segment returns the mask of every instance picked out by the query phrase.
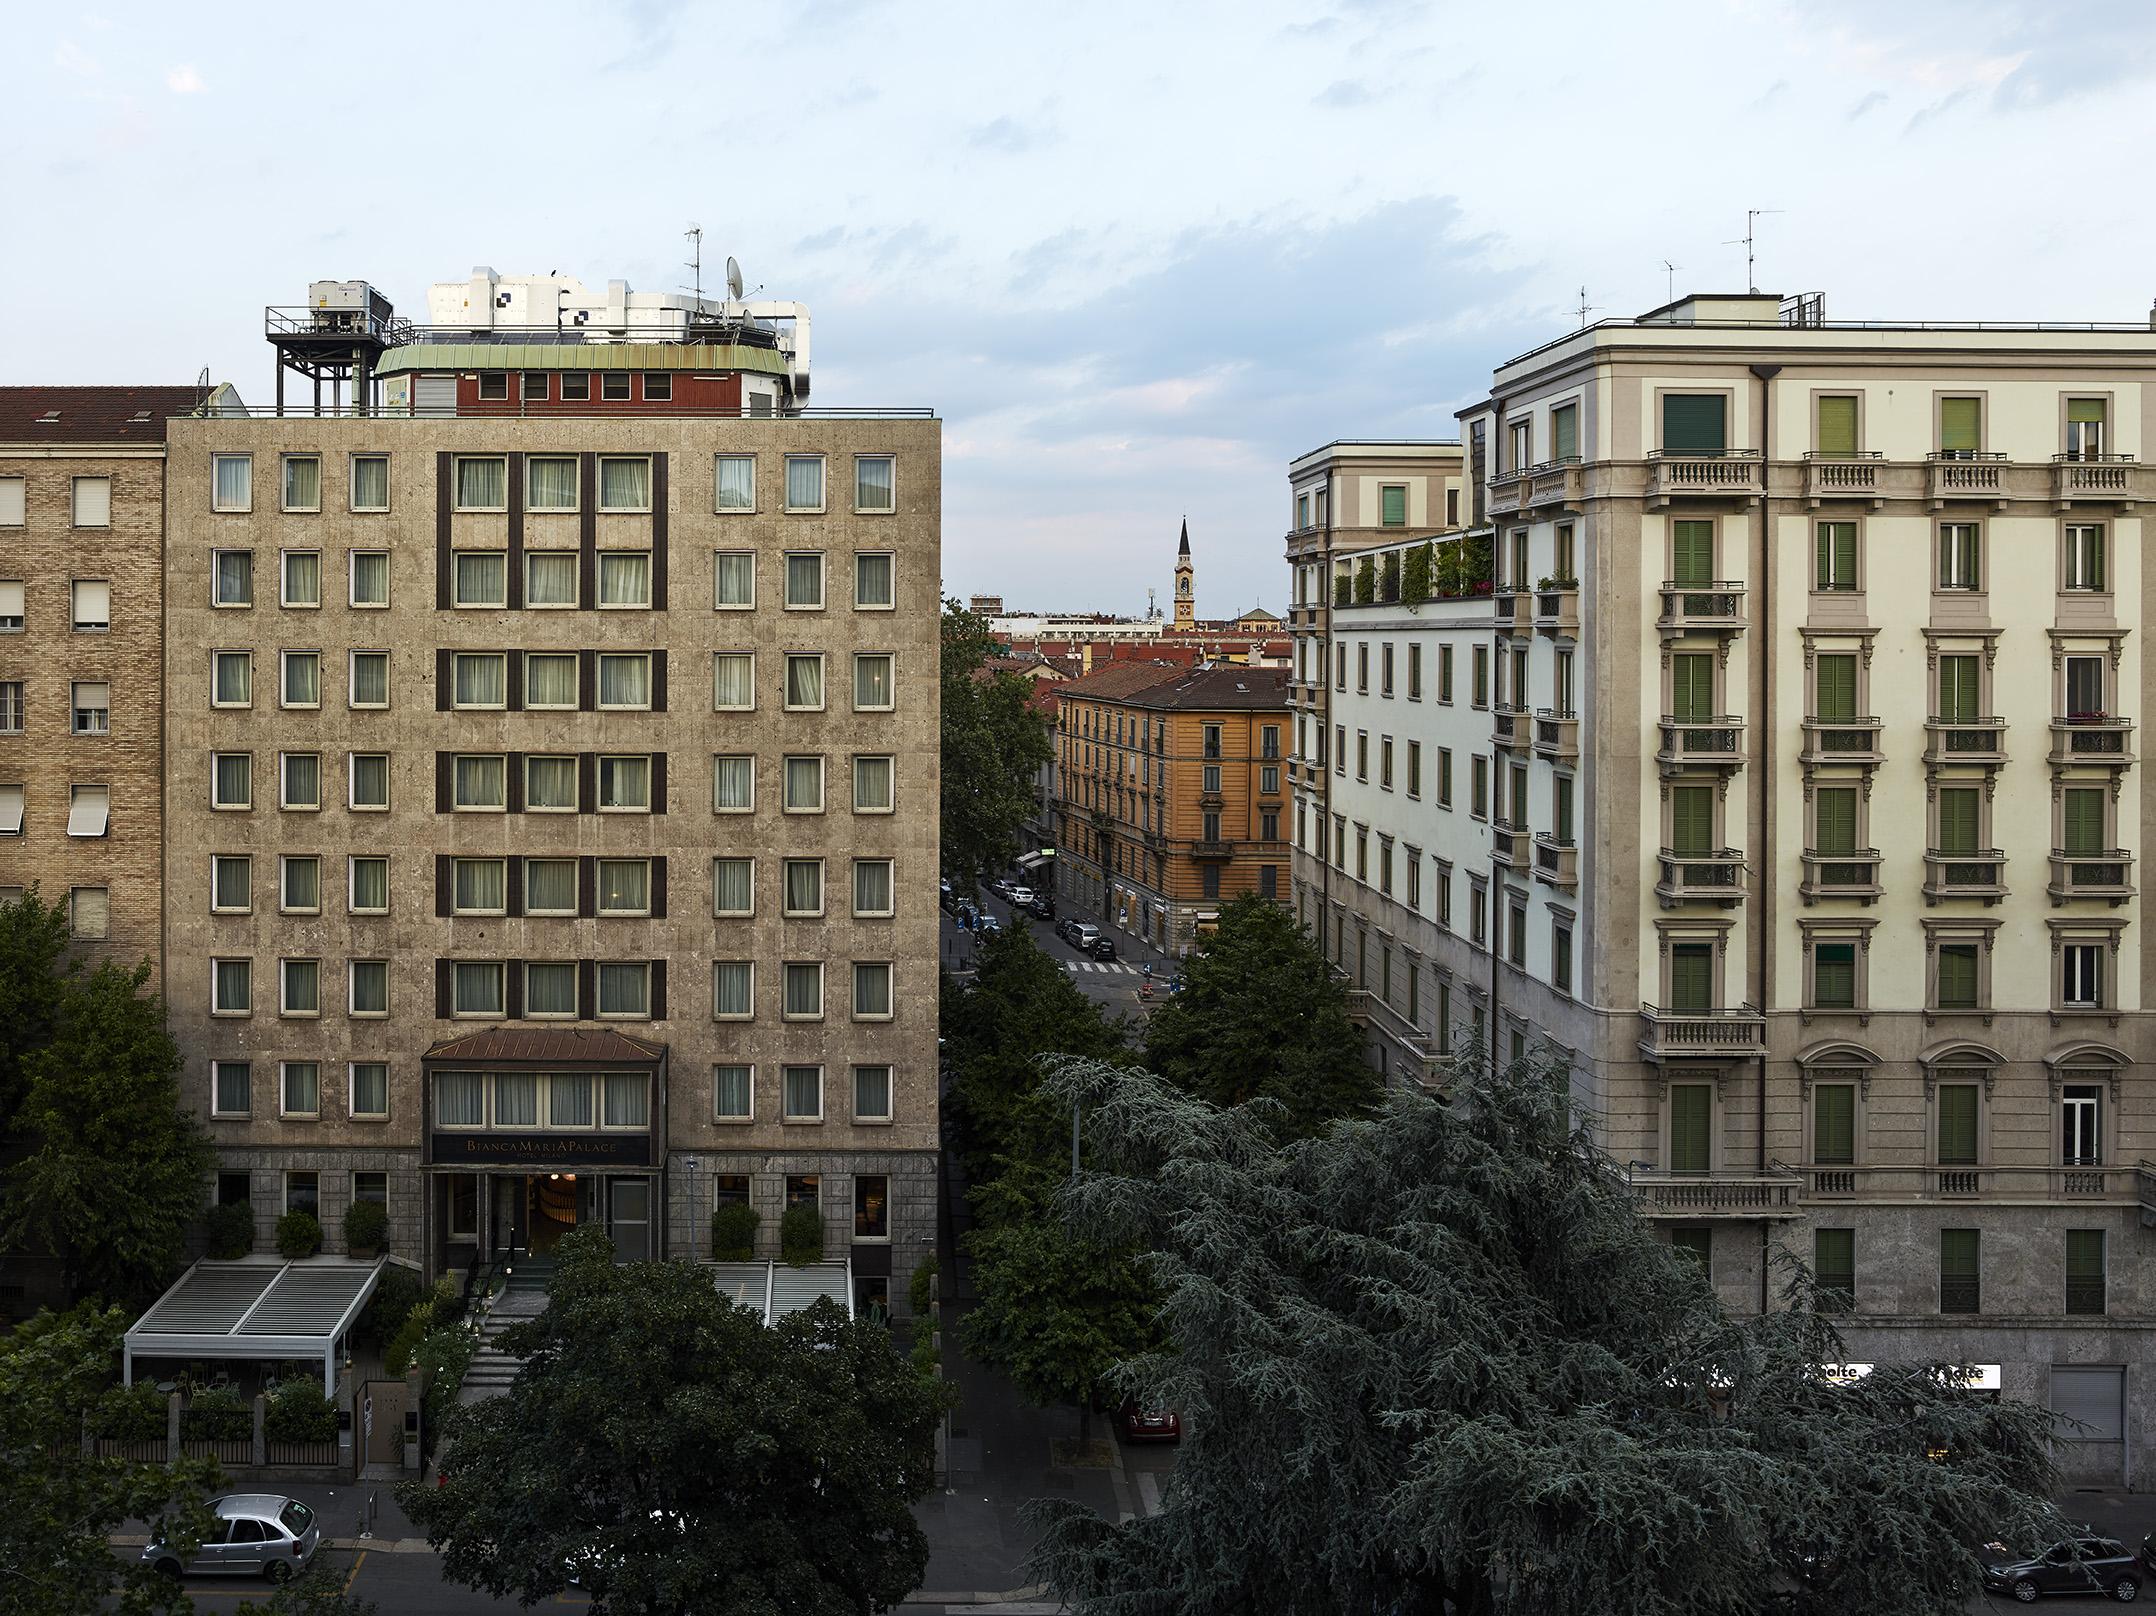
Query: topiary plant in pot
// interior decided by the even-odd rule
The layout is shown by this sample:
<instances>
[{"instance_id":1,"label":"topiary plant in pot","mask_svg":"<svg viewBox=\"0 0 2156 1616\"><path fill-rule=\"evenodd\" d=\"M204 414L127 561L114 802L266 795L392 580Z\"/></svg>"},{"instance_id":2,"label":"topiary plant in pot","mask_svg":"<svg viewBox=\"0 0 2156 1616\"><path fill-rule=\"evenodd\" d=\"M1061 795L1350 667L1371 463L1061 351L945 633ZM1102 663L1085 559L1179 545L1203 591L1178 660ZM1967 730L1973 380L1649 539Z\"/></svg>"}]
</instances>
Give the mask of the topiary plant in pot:
<instances>
[{"instance_id":1,"label":"topiary plant in pot","mask_svg":"<svg viewBox=\"0 0 2156 1616\"><path fill-rule=\"evenodd\" d=\"M716 1208L712 1220L712 1254L715 1261L744 1262L753 1259L755 1238L760 1222L759 1214L746 1203L733 1203Z\"/></svg>"},{"instance_id":2,"label":"topiary plant in pot","mask_svg":"<svg viewBox=\"0 0 2156 1616\"><path fill-rule=\"evenodd\" d=\"M322 1242L322 1230L319 1221L311 1214L304 1211L293 1211L281 1216L276 1227L276 1242L279 1253L289 1261L295 1261L312 1255L319 1250Z\"/></svg>"},{"instance_id":3,"label":"topiary plant in pot","mask_svg":"<svg viewBox=\"0 0 2156 1616\"><path fill-rule=\"evenodd\" d=\"M388 1225L386 1208L377 1201L363 1200L355 1202L348 1208L345 1219L345 1235L349 1254L356 1258L372 1258L386 1249Z\"/></svg>"},{"instance_id":4,"label":"topiary plant in pot","mask_svg":"<svg viewBox=\"0 0 2156 1616\"><path fill-rule=\"evenodd\" d=\"M790 1207L783 1216L780 1229L782 1256L787 1264L794 1267L803 1267L823 1260L824 1232L819 1208L812 1203Z\"/></svg>"}]
</instances>

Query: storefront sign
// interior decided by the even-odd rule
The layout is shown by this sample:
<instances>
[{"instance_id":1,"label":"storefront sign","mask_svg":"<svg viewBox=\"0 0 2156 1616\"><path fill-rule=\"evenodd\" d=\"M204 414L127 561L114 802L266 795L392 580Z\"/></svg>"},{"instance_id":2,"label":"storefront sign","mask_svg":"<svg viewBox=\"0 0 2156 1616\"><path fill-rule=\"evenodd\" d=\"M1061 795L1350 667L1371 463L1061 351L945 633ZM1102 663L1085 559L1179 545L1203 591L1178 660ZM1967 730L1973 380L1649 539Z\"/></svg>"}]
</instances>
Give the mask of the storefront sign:
<instances>
[{"instance_id":1,"label":"storefront sign","mask_svg":"<svg viewBox=\"0 0 2156 1616\"><path fill-rule=\"evenodd\" d=\"M434 1131L430 1136L430 1161L439 1164L454 1164L547 1167L649 1166L651 1162L650 1133L507 1133Z\"/></svg>"}]
</instances>

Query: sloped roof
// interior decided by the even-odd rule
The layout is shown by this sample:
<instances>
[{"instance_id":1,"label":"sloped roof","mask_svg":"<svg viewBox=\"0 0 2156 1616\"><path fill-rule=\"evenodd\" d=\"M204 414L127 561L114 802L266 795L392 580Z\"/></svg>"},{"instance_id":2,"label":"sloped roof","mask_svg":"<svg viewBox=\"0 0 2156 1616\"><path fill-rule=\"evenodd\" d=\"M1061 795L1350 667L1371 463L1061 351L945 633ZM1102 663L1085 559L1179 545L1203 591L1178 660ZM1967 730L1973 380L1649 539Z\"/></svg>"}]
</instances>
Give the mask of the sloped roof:
<instances>
[{"instance_id":1,"label":"sloped roof","mask_svg":"<svg viewBox=\"0 0 2156 1616\"><path fill-rule=\"evenodd\" d=\"M1232 710L1286 710L1287 669L1229 664L1202 668L1139 691L1127 698L1131 705L1145 708L1201 711Z\"/></svg>"},{"instance_id":2,"label":"sloped roof","mask_svg":"<svg viewBox=\"0 0 2156 1616\"><path fill-rule=\"evenodd\" d=\"M665 1044L631 1037L611 1029L491 1027L438 1042L427 1050L424 1058L433 1061L650 1064L663 1056Z\"/></svg>"},{"instance_id":3,"label":"sloped roof","mask_svg":"<svg viewBox=\"0 0 2156 1616\"><path fill-rule=\"evenodd\" d=\"M203 392L194 386L128 385L120 386L0 386L0 441L11 444L60 443L156 444L165 441L167 418L193 411L203 400Z\"/></svg>"},{"instance_id":4,"label":"sloped roof","mask_svg":"<svg viewBox=\"0 0 2156 1616\"><path fill-rule=\"evenodd\" d=\"M1187 674L1188 668L1160 663L1116 660L1081 678L1062 685L1058 692L1062 699L1124 700L1149 687Z\"/></svg>"}]
</instances>

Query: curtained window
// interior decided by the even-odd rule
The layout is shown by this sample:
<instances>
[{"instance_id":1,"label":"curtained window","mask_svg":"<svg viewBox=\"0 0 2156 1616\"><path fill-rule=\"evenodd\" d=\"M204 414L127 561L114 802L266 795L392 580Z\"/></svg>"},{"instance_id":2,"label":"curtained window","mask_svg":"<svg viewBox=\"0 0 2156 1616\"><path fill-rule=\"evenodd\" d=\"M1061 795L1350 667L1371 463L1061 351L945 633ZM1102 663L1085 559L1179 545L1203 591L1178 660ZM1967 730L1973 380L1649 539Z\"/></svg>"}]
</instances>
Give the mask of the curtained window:
<instances>
[{"instance_id":1,"label":"curtained window","mask_svg":"<svg viewBox=\"0 0 2156 1616\"><path fill-rule=\"evenodd\" d=\"M525 762L526 774L525 807L527 811L575 811L578 806L577 761L574 756L527 756Z\"/></svg>"},{"instance_id":2,"label":"curtained window","mask_svg":"<svg viewBox=\"0 0 2156 1616\"><path fill-rule=\"evenodd\" d=\"M351 574L350 598L352 606L359 608L387 607L389 603L390 579L389 558L386 551L353 551L350 556Z\"/></svg>"},{"instance_id":3,"label":"curtained window","mask_svg":"<svg viewBox=\"0 0 2156 1616\"><path fill-rule=\"evenodd\" d=\"M547 457L533 456L526 460L527 506L531 512L567 512L577 510L578 485L577 462L573 457Z\"/></svg>"},{"instance_id":4,"label":"curtained window","mask_svg":"<svg viewBox=\"0 0 2156 1616\"><path fill-rule=\"evenodd\" d=\"M754 707L754 654L746 652L721 652L714 656L714 709L722 711L747 711Z\"/></svg>"},{"instance_id":5,"label":"curtained window","mask_svg":"<svg viewBox=\"0 0 2156 1616\"><path fill-rule=\"evenodd\" d=\"M453 804L460 809L502 809L505 805L505 759L500 755L486 756L459 755L453 761Z\"/></svg>"},{"instance_id":6,"label":"curtained window","mask_svg":"<svg viewBox=\"0 0 2156 1616\"><path fill-rule=\"evenodd\" d=\"M598 1015L603 1016L643 1017L649 1015L649 966L645 963L600 961L597 968L598 986ZM611 1126L625 1120L614 1116L613 1078L609 1082L607 1123ZM636 1125L642 1125L643 1117L635 1119Z\"/></svg>"},{"instance_id":7,"label":"curtained window","mask_svg":"<svg viewBox=\"0 0 2156 1616\"><path fill-rule=\"evenodd\" d=\"M529 1017L562 1018L574 1017L577 1013L577 965L570 961L554 962L530 962L525 965L525 1015Z\"/></svg>"},{"instance_id":8,"label":"curtained window","mask_svg":"<svg viewBox=\"0 0 2156 1616\"><path fill-rule=\"evenodd\" d=\"M482 654L460 653L453 657L453 702L456 707L501 708L507 706L506 655L499 653Z\"/></svg>"},{"instance_id":9,"label":"curtained window","mask_svg":"<svg viewBox=\"0 0 2156 1616\"><path fill-rule=\"evenodd\" d=\"M289 707L312 707L320 705L320 655L315 652L284 652L282 656L282 705Z\"/></svg>"},{"instance_id":10,"label":"curtained window","mask_svg":"<svg viewBox=\"0 0 2156 1616\"><path fill-rule=\"evenodd\" d=\"M716 459L716 508L720 513L753 511L755 502L754 475L755 461L752 455L718 455Z\"/></svg>"},{"instance_id":11,"label":"curtained window","mask_svg":"<svg viewBox=\"0 0 2156 1616\"><path fill-rule=\"evenodd\" d=\"M790 811L821 811L823 806L822 758L818 756L790 756L784 759L784 807Z\"/></svg>"},{"instance_id":12,"label":"curtained window","mask_svg":"<svg viewBox=\"0 0 2156 1616\"><path fill-rule=\"evenodd\" d=\"M650 763L648 757L603 757L598 760L598 805L601 809L646 810L650 807Z\"/></svg>"},{"instance_id":13,"label":"curtained window","mask_svg":"<svg viewBox=\"0 0 2156 1616\"><path fill-rule=\"evenodd\" d=\"M575 607L579 600L577 555L570 552L535 552L526 555L527 572L525 602L528 607Z\"/></svg>"},{"instance_id":14,"label":"curtained window","mask_svg":"<svg viewBox=\"0 0 2156 1616\"><path fill-rule=\"evenodd\" d=\"M724 1019L745 1019L752 1015L753 979L753 963L748 961L718 961L713 966L714 1016Z\"/></svg>"},{"instance_id":15,"label":"curtained window","mask_svg":"<svg viewBox=\"0 0 2156 1616\"><path fill-rule=\"evenodd\" d=\"M720 857L713 861L714 914L718 916L743 916L753 912L754 894L754 860L742 857Z\"/></svg>"},{"instance_id":16,"label":"curtained window","mask_svg":"<svg viewBox=\"0 0 2156 1616\"><path fill-rule=\"evenodd\" d=\"M436 1118L438 1126L475 1128L485 1126L485 1111L483 1077L477 1073L445 1072L437 1075L435 1082Z\"/></svg>"},{"instance_id":17,"label":"curtained window","mask_svg":"<svg viewBox=\"0 0 2156 1616\"><path fill-rule=\"evenodd\" d=\"M856 483L855 506L857 511L867 513L884 513L894 510L894 462L891 456L857 456L855 462Z\"/></svg>"},{"instance_id":18,"label":"curtained window","mask_svg":"<svg viewBox=\"0 0 2156 1616\"><path fill-rule=\"evenodd\" d=\"M856 555L856 607L861 608L888 608L894 604L893 581L893 557L887 553L865 553Z\"/></svg>"},{"instance_id":19,"label":"curtained window","mask_svg":"<svg viewBox=\"0 0 2156 1616\"><path fill-rule=\"evenodd\" d=\"M282 602L287 607L313 608L321 606L321 554L316 551L286 551L282 558L283 571Z\"/></svg>"},{"instance_id":20,"label":"curtained window","mask_svg":"<svg viewBox=\"0 0 2156 1616\"><path fill-rule=\"evenodd\" d=\"M592 1077L584 1074L555 1074L548 1077L548 1104L550 1125L557 1128L589 1128L594 1121ZM573 991L570 1003L573 1010Z\"/></svg>"},{"instance_id":21,"label":"curtained window","mask_svg":"<svg viewBox=\"0 0 2156 1616\"><path fill-rule=\"evenodd\" d=\"M282 753L283 779L282 806L293 809L315 809L320 807L320 759L318 754Z\"/></svg>"},{"instance_id":22,"label":"curtained window","mask_svg":"<svg viewBox=\"0 0 2156 1616\"><path fill-rule=\"evenodd\" d=\"M390 502L389 463L386 456L354 456L351 462L350 507L354 512L378 512L388 510Z\"/></svg>"},{"instance_id":23,"label":"curtained window","mask_svg":"<svg viewBox=\"0 0 2156 1616\"><path fill-rule=\"evenodd\" d=\"M650 557L648 552L602 552L598 559L599 604L603 607L647 607L651 604Z\"/></svg>"},{"instance_id":24,"label":"curtained window","mask_svg":"<svg viewBox=\"0 0 2156 1616\"><path fill-rule=\"evenodd\" d=\"M527 708L551 708L574 709L578 704L578 663L575 654L543 653L526 653L524 666L525 682L524 699Z\"/></svg>"},{"instance_id":25,"label":"curtained window","mask_svg":"<svg viewBox=\"0 0 2156 1616\"><path fill-rule=\"evenodd\" d=\"M853 907L856 915L868 916L890 914L893 909L893 864L889 859L860 859L853 863Z\"/></svg>"},{"instance_id":26,"label":"curtained window","mask_svg":"<svg viewBox=\"0 0 2156 1616\"><path fill-rule=\"evenodd\" d=\"M383 913L389 909L388 862L386 857L355 857L350 861L348 907L354 913Z\"/></svg>"},{"instance_id":27,"label":"curtained window","mask_svg":"<svg viewBox=\"0 0 2156 1616\"><path fill-rule=\"evenodd\" d=\"M823 657L819 654L805 654L789 653L786 658L785 704L790 710L819 710L824 706L823 683Z\"/></svg>"},{"instance_id":28,"label":"curtained window","mask_svg":"<svg viewBox=\"0 0 2156 1616\"><path fill-rule=\"evenodd\" d=\"M784 862L784 909L790 915L813 915L822 913L822 861L812 859L789 859Z\"/></svg>"},{"instance_id":29,"label":"curtained window","mask_svg":"<svg viewBox=\"0 0 2156 1616\"><path fill-rule=\"evenodd\" d=\"M752 811L754 807L754 757L749 755L721 755L714 758L714 811L718 813L739 813Z\"/></svg>"},{"instance_id":30,"label":"curtained window","mask_svg":"<svg viewBox=\"0 0 2156 1616\"><path fill-rule=\"evenodd\" d=\"M218 455L213 459L213 509L222 512L245 512L251 509L251 457L244 455Z\"/></svg>"},{"instance_id":31,"label":"curtained window","mask_svg":"<svg viewBox=\"0 0 2156 1616\"><path fill-rule=\"evenodd\" d=\"M601 914L644 914L650 909L651 868L648 860L600 859L597 866L598 907Z\"/></svg>"},{"instance_id":32,"label":"curtained window","mask_svg":"<svg viewBox=\"0 0 2156 1616\"><path fill-rule=\"evenodd\" d=\"M598 657L599 704L600 708L646 709L651 705L651 661L648 654L603 654Z\"/></svg>"},{"instance_id":33,"label":"curtained window","mask_svg":"<svg viewBox=\"0 0 2156 1616\"><path fill-rule=\"evenodd\" d=\"M824 558L822 552L789 552L785 558L785 607L821 609L824 603L823 568Z\"/></svg>"},{"instance_id":34,"label":"curtained window","mask_svg":"<svg viewBox=\"0 0 2156 1616\"><path fill-rule=\"evenodd\" d=\"M888 653L857 653L854 658L854 705L857 710L885 710L893 706L893 657Z\"/></svg>"},{"instance_id":35,"label":"curtained window","mask_svg":"<svg viewBox=\"0 0 2156 1616\"><path fill-rule=\"evenodd\" d=\"M883 812L893 808L893 759L888 756L857 756L854 760L854 807L857 812Z\"/></svg>"},{"instance_id":36,"label":"curtained window","mask_svg":"<svg viewBox=\"0 0 2156 1616\"><path fill-rule=\"evenodd\" d=\"M789 511L804 512L820 511L824 504L824 462L822 456L790 455L785 459L786 479L786 507Z\"/></svg>"},{"instance_id":37,"label":"curtained window","mask_svg":"<svg viewBox=\"0 0 2156 1616\"><path fill-rule=\"evenodd\" d=\"M651 509L651 465L648 459L604 457L599 460L600 510L608 512L642 512Z\"/></svg>"},{"instance_id":38,"label":"curtained window","mask_svg":"<svg viewBox=\"0 0 2156 1616\"><path fill-rule=\"evenodd\" d=\"M453 883L453 908L460 913L501 913L506 911L506 861L501 859L457 858L452 861Z\"/></svg>"},{"instance_id":39,"label":"curtained window","mask_svg":"<svg viewBox=\"0 0 2156 1616\"><path fill-rule=\"evenodd\" d=\"M506 509L507 459L495 457L467 457L456 460L456 508L460 510L498 511Z\"/></svg>"},{"instance_id":40,"label":"curtained window","mask_svg":"<svg viewBox=\"0 0 2156 1616\"><path fill-rule=\"evenodd\" d=\"M714 551L714 609L746 609L754 606L754 553L746 551Z\"/></svg>"},{"instance_id":41,"label":"curtained window","mask_svg":"<svg viewBox=\"0 0 2156 1616\"><path fill-rule=\"evenodd\" d=\"M578 896L577 863L572 858L527 858L524 863L526 912L533 915L556 914L572 915L576 912Z\"/></svg>"},{"instance_id":42,"label":"curtained window","mask_svg":"<svg viewBox=\"0 0 2156 1616\"><path fill-rule=\"evenodd\" d=\"M244 707L252 704L252 654L244 651L223 651L215 654L213 706Z\"/></svg>"}]
</instances>

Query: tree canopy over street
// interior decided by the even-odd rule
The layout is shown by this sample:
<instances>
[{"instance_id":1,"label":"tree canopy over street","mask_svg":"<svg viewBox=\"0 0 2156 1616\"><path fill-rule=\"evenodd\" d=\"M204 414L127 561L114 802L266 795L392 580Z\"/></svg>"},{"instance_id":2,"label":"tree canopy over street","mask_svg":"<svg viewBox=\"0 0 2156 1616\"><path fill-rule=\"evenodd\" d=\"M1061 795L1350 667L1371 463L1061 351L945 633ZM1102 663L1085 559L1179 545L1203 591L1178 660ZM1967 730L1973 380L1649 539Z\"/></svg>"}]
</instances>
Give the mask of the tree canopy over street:
<instances>
[{"instance_id":1,"label":"tree canopy over street","mask_svg":"<svg viewBox=\"0 0 2156 1616\"><path fill-rule=\"evenodd\" d=\"M919 1585L929 1551L910 1506L933 1485L933 1431L947 1404L943 1390L894 1350L887 1330L821 1301L767 1329L758 1314L732 1306L698 1265L659 1261L619 1265L604 1230L586 1227L565 1238L544 1314L504 1334L504 1349L524 1357L513 1391L452 1413L445 1430L447 1485L403 1487L402 1506L441 1554L447 1579L530 1603L564 1590L572 1574L611 1613L727 1612L739 1616L854 1616L895 1606Z\"/></svg>"},{"instance_id":2,"label":"tree canopy over street","mask_svg":"<svg viewBox=\"0 0 2156 1616\"><path fill-rule=\"evenodd\" d=\"M1974 1544L2049 1540L2052 1473L2045 1411L1955 1390L1943 1365L1882 1366L1846 1385L1821 1373L1841 1348L1798 1272L1779 1311L1725 1319L1697 1267L1636 1213L1622 1176L1569 1125L1564 1075L1524 1066L1493 1080L1467 1072L1450 1105L1413 1092L1393 1095L1378 1114L1280 1148L1261 1108L1218 1109L1138 1071L1071 1061L1050 1081L1053 1092L1084 1107L1112 1174L1087 1178L1075 1194L1082 1223L1152 1253L1168 1348L1130 1367L1145 1401L1182 1410L1187 1436L1162 1512L1114 1526L1063 1500L1043 1503L1036 1567L1077 1610L1101 1616L1485 1612L1770 1613L1807 1616L1871 1609L1920 1616L1962 1611L1979 1586Z\"/></svg>"},{"instance_id":3,"label":"tree canopy over street","mask_svg":"<svg viewBox=\"0 0 2156 1616\"><path fill-rule=\"evenodd\" d=\"M1031 686L1013 674L988 670L987 660L1001 651L985 620L947 599L942 620L941 659L941 858L944 872L964 881L1007 865L1018 850L1018 831L1033 808L1036 773L1050 757L1050 744L1042 720L1028 708Z\"/></svg>"}]
</instances>

